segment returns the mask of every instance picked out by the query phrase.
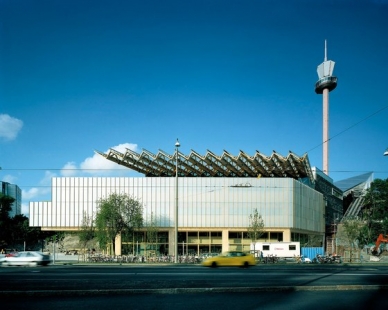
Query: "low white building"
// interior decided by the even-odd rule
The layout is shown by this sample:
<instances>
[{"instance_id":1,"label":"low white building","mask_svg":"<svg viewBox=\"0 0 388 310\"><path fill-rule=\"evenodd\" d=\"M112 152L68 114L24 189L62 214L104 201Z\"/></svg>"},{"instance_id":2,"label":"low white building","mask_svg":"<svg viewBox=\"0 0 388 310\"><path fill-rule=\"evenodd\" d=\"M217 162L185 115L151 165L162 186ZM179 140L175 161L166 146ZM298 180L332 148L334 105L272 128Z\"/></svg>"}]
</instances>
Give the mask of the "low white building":
<instances>
[{"instance_id":1,"label":"low white building","mask_svg":"<svg viewBox=\"0 0 388 310\"><path fill-rule=\"evenodd\" d=\"M325 225L324 219L325 207L323 195L312 187L311 173L305 169L311 169L305 162L300 165L303 169L291 167L292 171L300 175L299 180L286 174L288 159L276 155L277 164L271 166L262 161L263 169L251 172L257 176L253 177L246 173L241 176L233 175L226 177L219 172L231 170L221 158L217 164L204 160L196 165L193 161L188 165L189 157L180 154L178 185L178 252L198 254L231 250L240 250L249 251L251 240L247 236L247 228L249 224L249 217L256 208L264 220L266 233L260 239L264 241L306 241L310 235L324 237ZM157 246L152 247L156 254L173 254L175 242L174 228L175 224L176 181L173 170L175 159L172 155L169 164L157 169L153 166L154 171L163 172L163 177L148 173L149 177L60 177L52 179L52 199L48 202L30 202L30 226L40 227L44 230L75 231L80 228L84 214L91 216L96 214L98 200L114 193L126 193L140 200L144 207L144 218L147 223L152 213L156 219L159 232ZM139 232L135 240L117 240L116 253L144 253L147 247L144 232ZM199 171L200 164L210 172L215 170L220 176L192 176L193 171ZM299 158L293 154L293 160L308 161L307 157ZM285 176L277 177L275 169L282 170ZM268 157L263 157L269 163L275 160ZM240 168L236 165L233 169L238 172ZM225 167L216 168L221 162ZM140 166L138 157L136 164Z\"/></svg>"}]
</instances>

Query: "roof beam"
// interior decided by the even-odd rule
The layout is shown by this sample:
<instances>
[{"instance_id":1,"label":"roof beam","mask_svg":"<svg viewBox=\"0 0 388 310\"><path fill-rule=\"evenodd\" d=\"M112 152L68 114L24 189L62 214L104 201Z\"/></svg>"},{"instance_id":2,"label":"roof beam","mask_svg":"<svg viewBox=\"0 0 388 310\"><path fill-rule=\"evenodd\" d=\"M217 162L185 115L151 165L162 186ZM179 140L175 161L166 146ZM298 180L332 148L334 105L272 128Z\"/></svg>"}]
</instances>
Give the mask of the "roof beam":
<instances>
[{"instance_id":1,"label":"roof beam","mask_svg":"<svg viewBox=\"0 0 388 310\"><path fill-rule=\"evenodd\" d=\"M254 175L259 176L260 173L258 171L252 163L252 158L250 158L247 154L240 150L240 152L238 156L237 155L237 160L241 163L240 165L247 173L250 176Z\"/></svg>"},{"instance_id":2,"label":"roof beam","mask_svg":"<svg viewBox=\"0 0 388 310\"><path fill-rule=\"evenodd\" d=\"M265 177L291 177L297 179L308 177L313 183L314 181L307 153L302 157L300 157L290 151L286 158L282 156L274 151L270 157L265 156L258 151L252 157L240 150L239 156L234 156L224 150L222 156L218 156L208 150L204 157L192 150L188 156L178 152L170 155L160 149L156 155L144 149L140 154L127 148L124 154L116 150L110 149L107 154L96 151L95 152L109 160L121 165L149 176L160 177L172 177L176 175L176 156L178 156L178 171L179 175L189 177L256 177L260 176Z\"/></svg>"},{"instance_id":3,"label":"roof beam","mask_svg":"<svg viewBox=\"0 0 388 310\"><path fill-rule=\"evenodd\" d=\"M207 152L205 156L205 161L210 165L213 167L217 167L220 174L220 176L224 176L228 177L231 176L235 176L233 172L234 171L228 171L227 169L221 161L219 157L212 153L211 151L207 150Z\"/></svg>"}]
</instances>

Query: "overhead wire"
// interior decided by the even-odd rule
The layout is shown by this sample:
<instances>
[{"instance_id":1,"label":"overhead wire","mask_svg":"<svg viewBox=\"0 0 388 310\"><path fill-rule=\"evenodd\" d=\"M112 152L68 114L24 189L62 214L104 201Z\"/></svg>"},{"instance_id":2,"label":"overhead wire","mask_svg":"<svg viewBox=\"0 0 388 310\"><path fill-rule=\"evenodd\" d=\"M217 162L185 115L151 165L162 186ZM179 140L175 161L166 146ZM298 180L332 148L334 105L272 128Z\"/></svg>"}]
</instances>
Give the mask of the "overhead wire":
<instances>
[{"instance_id":1,"label":"overhead wire","mask_svg":"<svg viewBox=\"0 0 388 310\"><path fill-rule=\"evenodd\" d=\"M128 171L128 168L102 169L104 168L90 168L86 169L82 168L4 168L0 168L0 170L5 171L86 171L84 172L91 171L110 171L115 172L124 171ZM336 134L332 136L327 140L322 142L314 147L310 149L304 153L308 153L323 145L324 143L329 141L341 135L347 131L355 127L361 123L369 119L379 113L388 108L388 104L387 106L383 107L375 112L362 119L354 124L348 127ZM362 173L371 172L369 171L352 171L330 171L333 173L353 173L355 172ZM388 171L374 171L374 173L388 173ZM46 186L37 185L32 187L51 187L50 185ZM28 187L27 185L20 187Z\"/></svg>"},{"instance_id":2,"label":"overhead wire","mask_svg":"<svg viewBox=\"0 0 388 310\"><path fill-rule=\"evenodd\" d=\"M327 140L314 147L306 152L304 153L308 153L323 145L325 143L341 135L345 132L365 121L370 118L384 110L388 108L388 105L384 107L368 116L354 124L350 126L338 133L331 137Z\"/></svg>"}]
</instances>

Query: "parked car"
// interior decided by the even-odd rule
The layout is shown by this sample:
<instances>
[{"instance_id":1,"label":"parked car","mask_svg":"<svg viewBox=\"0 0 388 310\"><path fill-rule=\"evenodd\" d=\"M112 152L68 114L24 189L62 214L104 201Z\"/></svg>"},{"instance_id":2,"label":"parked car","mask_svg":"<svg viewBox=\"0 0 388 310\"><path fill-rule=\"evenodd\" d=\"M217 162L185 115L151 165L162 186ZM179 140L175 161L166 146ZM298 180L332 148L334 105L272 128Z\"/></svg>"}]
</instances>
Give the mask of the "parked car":
<instances>
[{"instance_id":1,"label":"parked car","mask_svg":"<svg viewBox=\"0 0 388 310\"><path fill-rule=\"evenodd\" d=\"M44 254L40 252L34 251L24 251L22 252L18 252L11 256L1 258L0 261L1 265L6 266L12 266L10 265L20 266L24 265L31 266L36 266L38 265L45 266L51 263L51 259L49 255Z\"/></svg>"},{"instance_id":2,"label":"parked car","mask_svg":"<svg viewBox=\"0 0 388 310\"><path fill-rule=\"evenodd\" d=\"M203 262L202 265L207 267L230 266L234 266L247 267L256 265L256 261L253 255L239 251L229 251L221 254L217 256L211 257L206 258Z\"/></svg>"}]
</instances>

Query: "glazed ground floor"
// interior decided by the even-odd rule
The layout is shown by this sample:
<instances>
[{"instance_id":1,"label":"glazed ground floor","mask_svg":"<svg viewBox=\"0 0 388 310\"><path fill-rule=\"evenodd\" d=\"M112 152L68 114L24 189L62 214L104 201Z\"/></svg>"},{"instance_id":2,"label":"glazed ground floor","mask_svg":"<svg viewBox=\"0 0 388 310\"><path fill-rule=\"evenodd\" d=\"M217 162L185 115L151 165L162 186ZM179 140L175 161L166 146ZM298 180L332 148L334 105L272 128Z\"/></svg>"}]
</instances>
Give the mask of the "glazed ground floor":
<instances>
[{"instance_id":1,"label":"glazed ground floor","mask_svg":"<svg viewBox=\"0 0 388 310\"><path fill-rule=\"evenodd\" d=\"M248 236L248 231L235 229L199 230L186 230L178 231L178 255L205 255L211 253L219 253L230 250L245 251L249 251L252 240ZM130 254L137 255L153 256L164 255L174 255L175 241L175 233L174 229L159 230L155 238L149 238L146 231L137 232L130 238L118 236L115 243L115 255L126 255ZM268 242L283 242L298 241L302 244L309 244L312 246L321 246L323 241L324 236L311 233L294 231L291 229L267 229L257 241ZM108 247L107 252L113 252L112 247Z\"/></svg>"}]
</instances>

